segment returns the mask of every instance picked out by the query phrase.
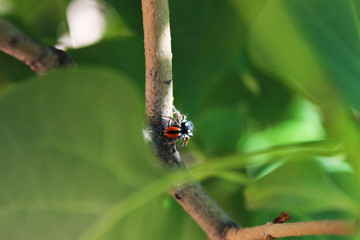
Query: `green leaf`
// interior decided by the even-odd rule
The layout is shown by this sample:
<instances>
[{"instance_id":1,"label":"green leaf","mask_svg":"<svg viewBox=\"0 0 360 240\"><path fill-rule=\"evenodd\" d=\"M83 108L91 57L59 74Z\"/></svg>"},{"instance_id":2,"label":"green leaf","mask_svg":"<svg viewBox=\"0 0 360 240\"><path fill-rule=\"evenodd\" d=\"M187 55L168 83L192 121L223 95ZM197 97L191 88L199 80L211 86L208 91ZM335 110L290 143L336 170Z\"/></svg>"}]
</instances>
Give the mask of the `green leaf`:
<instances>
[{"instance_id":1,"label":"green leaf","mask_svg":"<svg viewBox=\"0 0 360 240\"><path fill-rule=\"evenodd\" d=\"M317 111L317 108L309 102L300 98L294 101L290 104L291 109L290 111L292 116L285 121L279 123L272 127L261 131L253 132L247 137L243 137L242 149L246 151L251 151L268 148L272 146L275 146L292 143L321 140L326 138L326 133L323 128L322 123Z\"/></svg>"},{"instance_id":2,"label":"green leaf","mask_svg":"<svg viewBox=\"0 0 360 240\"><path fill-rule=\"evenodd\" d=\"M320 64L317 60L316 55L306 41L306 37L302 33L296 26L284 5L284 1L270 1L264 10L259 16L253 27L251 34L251 42L252 56L265 66L273 70L285 78L286 83L293 87L294 85L298 89L303 90L304 94L310 95L313 97L324 97L327 91L323 86L322 82L326 81L326 74L322 69Z\"/></svg>"},{"instance_id":3,"label":"green leaf","mask_svg":"<svg viewBox=\"0 0 360 240\"><path fill-rule=\"evenodd\" d=\"M355 5L359 2L335 0L330 2L321 0L307 1L292 0L288 1L270 1L254 26L251 37L253 57L261 64L283 76L284 82L320 106L322 112L326 130L345 144L350 155L349 160L357 173L360 169L359 160L360 156L359 147L359 125L353 121L349 113L343 110L343 102L348 102L353 107L358 107L360 67L359 62L358 19ZM346 111L349 111L349 106L345 106Z\"/></svg>"},{"instance_id":4,"label":"green leaf","mask_svg":"<svg viewBox=\"0 0 360 240\"><path fill-rule=\"evenodd\" d=\"M359 59L360 55L359 32L358 24L359 20L354 19L354 14L357 10L355 6L352 6L351 1L345 2L341 0L332 0L330 5L326 0L305 1L294 0L283 2L286 8L297 26L306 39L310 46L318 56L319 62L326 73L327 77L332 84L351 105L358 108L360 107L360 102L358 97L360 93L360 63Z\"/></svg>"},{"instance_id":5,"label":"green leaf","mask_svg":"<svg viewBox=\"0 0 360 240\"><path fill-rule=\"evenodd\" d=\"M204 85L201 91L202 97L200 102L201 106L199 112L206 111L210 108L229 107L233 107L235 112L241 109L248 116L254 117L260 126L267 126L271 123L276 122L285 118L291 102L289 91L284 84L280 83L272 76L251 65L248 54L244 51L238 58L231 68L220 76L215 78L208 84ZM276 110L280 108L284 110L280 112ZM243 123L245 119L240 120Z\"/></svg>"},{"instance_id":6,"label":"green leaf","mask_svg":"<svg viewBox=\"0 0 360 240\"><path fill-rule=\"evenodd\" d=\"M55 44L57 39L57 32L60 25L66 21L66 8L70 0L54 0L50 1L46 0L15 0L11 2L11 6L10 11L5 14L6 18L20 29L25 32L29 34L33 37L49 44Z\"/></svg>"},{"instance_id":7,"label":"green leaf","mask_svg":"<svg viewBox=\"0 0 360 240\"><path fill-rule=\"evenodd\" d=\"M142 22L141 1L136 1L116 0L106 0L106 2L110 3L118 12L119 14L124 20L138 35L142 36L143 29Z\"/></svg>"},{"instance_id":8,"label":"green leaf","mask_svg":"<svg viewBox=\"0 0 360 240\"><path fill-rule=\"evenodd\" d=\"M143 93L145 90L144 83L145 69L144 46L143 39L135 36L133 37L122 37L114 39L107 39L88 47L77 49L68 50L69 55L73 58L78 65L100 65L109 66L120 70L128 74L133 78L129 79L137 84L136 85Z\"/></svg>"},{"instance_id":9,"label":"green leaf","mask_svg":"<svg viewBox=\"0 0 360 240\"><path fill-rule=\"evenodd\" d=\"M317 161L305 161L300 162L289 162L261 178L253 184L249 185L245 191L245 196L247 200L248 207L252 210L257 210L268 209L282 211L297 211L305 213L331 211L338 211L347 212L353 214L360 211L356 200L347 195L337 187Z\"/></svg>"},{"instance_id":10,"label":"green leaf","mask_svg":"<svg viewBox=\"0 0 360 240\"><path fill-rule=\"evenodd\" d=\"M145 239L168 240L168 239L175 240L181 240L196 239L203 240L207 239L203 231L172 197L168 196L160 196L135 211L130 215L126 216L118 222L114 228L101 238L105 240L124 239L138 240Z\"/></svg>"},{"instance_id":11,"label":"green leaf","mask_svg":"<svg viewBox=\"0 0 360 240\"><path fill-rule=\"evenodd\" d=\"M0 95L0 230L3 239L76 239L94 227L96 222L105 219L110 209L123 206L119 211L128 214L132 210L160 194L164 188L164 182L153 182L160 176L160 172L154 165L142 136L142 113L137 94L129 83L130 79L124 74L115 73L104 68L60 71L30 79L24 83L9 88ZM116 220L124 215L114 215ZM136 197L136 201L131 201L131 196ZM153 196L148 192L155 189ZM110 220L107 226L112 226Z\"/></svg>"},{"instance_id":12,"label":"green leaf","mask_svg":"<svg viewBox=\"0 0 360 240\"><path fill-rule=\"evenodd\" d=\"M173 53L174 57L173 62L174 69L175 101L182 104L188 113L193 114L201 110L202 105L200 105L202 98L206 97L206 87L223 71L228 68L230 63L236 58L242 47L244 30L242 24L240 15L228 1L217 1L213 0L201 1L186 0L184 1L174 1L169 3L171 17L172 41Z\"/></svg>"},{"instance_id":13,"label":"green leaf","mask_svg":"<svg viewBox=\"0 0 360 240\"><path fill-rule=\"evenodd\" d=\"M330 84L347 100L355 107L359 107L360 103L358 99L359 91L360 62L358 61L360 54L358 19L354 18L355 9L349 1L335 0L331 1L321 0L307 1L297 0L270 1L266 8L260 15L252 31L251 41L254 52L260 61L286 78L288 84L295 85L311 97L328 102L330 97L335 98L334 92L330 90L328 84Z\"/></svg>"},{"instance_id":14,"label":"green leaf","mask_svg":"<svg viewBox=\"0 0 360 240\"><path fill-rule=\"evenodd\" d=\"M0 53L0 65L3 66L7 66L1 70L0 75L0 89L10 83L22 80L27 77L34 75L34 72L31 71L30 67L29 67L20 61L11 56L4 53Z\"/></svg>"},{"instance_id":15,"label":"green leaf","mask_svg":"<svg viewBox=\"0 0 360 240\"><path fill-rule=\"evenodd\" d=\"M203 111L198 120L201 124L196 128L196 133L197 137L201 142L204 151L213 154L222 154L236 151L236 145L237 141L241 135L245 124L243 120L244 118L244 114L241 109L237 107L233 108L226 108L214 108L207 111Z\"/></svg>"}]
</instances>

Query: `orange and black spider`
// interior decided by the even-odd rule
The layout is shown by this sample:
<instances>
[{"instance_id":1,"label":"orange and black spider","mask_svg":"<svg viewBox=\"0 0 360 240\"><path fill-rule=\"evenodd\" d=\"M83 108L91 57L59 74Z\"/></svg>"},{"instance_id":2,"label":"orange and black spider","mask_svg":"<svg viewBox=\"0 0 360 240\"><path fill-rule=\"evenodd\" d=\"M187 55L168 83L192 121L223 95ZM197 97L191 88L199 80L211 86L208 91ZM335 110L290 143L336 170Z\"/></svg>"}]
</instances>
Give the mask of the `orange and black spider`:
<instances>
[{"instance_id":1,"label":"orange and black spider","mask_svg":"<svg viewBox=\"0 0 360 240\"><path fill-rule=\"evenodd\" d=\"M170 117L166 118L170 118L169 125L164 131L164 135L171 140L168 144L175 144L175 150L176 150L185 146L193 135L194 126L192 122L186 120L186 115L185 115L180 114L174 107L174 114L176 114L176 118ZM176 142L181 139L182 139L182 143L178 146L177 147Z\"/></svg>"}]
</instances>

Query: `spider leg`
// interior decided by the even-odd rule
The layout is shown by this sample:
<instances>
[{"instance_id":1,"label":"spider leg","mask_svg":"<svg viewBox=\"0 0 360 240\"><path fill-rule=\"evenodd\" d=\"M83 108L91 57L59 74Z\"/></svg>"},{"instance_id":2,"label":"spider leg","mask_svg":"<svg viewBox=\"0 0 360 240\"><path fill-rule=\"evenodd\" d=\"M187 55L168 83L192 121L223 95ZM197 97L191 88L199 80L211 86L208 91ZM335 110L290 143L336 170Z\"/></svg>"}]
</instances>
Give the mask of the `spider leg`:
<instances>
[{"instance_id":1,"label":"spider leg","mask_svg":"<svg viewBox=\"0 0 360 240\"><path fill-rule=\"evenodd\" d=\"M181 115L180 118L178 114L175 119L175 123L180 126L182 121Z\"/></svg>"},{"instance_id":2,"label":"spider leg","mask_svg":"<svg viewBox=\"0 0 360 240\"><path fill-rule=\"evenodd\" d=\"M176 139L173 139L170 141L163 144L166 145L164 144L169 145L173 145L173 150L176 151L177 150L177 146L176 143L178 140L178 138L174 138Z\"/></svg>"},{"instance_id":3,"label":"spider leg","mask_svg":"<svg viewBox=\"0 0 360 240\"><path fill-rule=\"evenodd\" d=\"M178 119L178 123L182 124L181 123L185 118L186 120L186 116L180 113L180 111L178 111L173 105L173 114L177 115L176 116L176 119Z\"/></svg>"},{"instance_id":4,"label":"spider leg","mask_svg":"<svg viewBox=\"0 0 360 240\"><path fill-rule=\"evenodd\" d=\"M177 113L176 117L177 118L175 118L171 116L161 116L164 118L169 118L170 120L168 124L168 127L171 125L173 124L170 124L171 121L175 123L175 124L180 126L183 119L183 116L185 115L180 115L180 117Z\"/></svg>"},{"instance_id":5,"label":"spider leg","mask_svg":"<svg viewBox=\"0 0 360 240\"><path fill-rule=\"evenodd\" d=\"M176 143L176 141L172 140L174 141L167 142L166 144L170 145Z\"/></svg>"},{"instance_id":6,"label":"spider leg","mask_svg":"<svg viewBox=\"0 0 360 240\"><path fill-rule=\"evenodd\" d=\"M168 118L175 121L175 119L173 117L169 116L161 116L164 118Z\"/></svg>"},{"instance_id":7,"label":"spider leg","mask_svg":"<svg viewBox=\"0 0 360 240\"><path fill-rule=\"evenodd\" d=\"M190 139L190 137L186 137L188 138L184 139L184 143L185 141L184 146L186 146L187 145Z\"/></svg>"},{"instance_id":8,"label":"spider leg","mask_svg":"<svg viewBox=\"0 0 360 240\"><path fill-rule=\"evenodd\" d=\"M187 145L187 144L190 139L189 137L185 137L182 139L182 143L178 146L176 147L176 151L177 150Z\"/></svg>"},{"instance_id":9,"label":"spider leg","mask_svg":"<svg viewBox=\"0 0 360 240\"><path fill-rule=\"evenodd\" d=\"M168 128L171 124L170 125L171 121L176 122L176 121L173 117L169 116L161 116L164 118L169 118L168 126Z\"/></svg>"},{"instance_id":10,"label":"spider leg","mask_svg":"<svg viewBox=\"0 0 360 240\"><path fill-rule=\"evenodd\" d=\"M173 113L180 114L180 113L173 105Z\"/></svg>"}]
</instances>

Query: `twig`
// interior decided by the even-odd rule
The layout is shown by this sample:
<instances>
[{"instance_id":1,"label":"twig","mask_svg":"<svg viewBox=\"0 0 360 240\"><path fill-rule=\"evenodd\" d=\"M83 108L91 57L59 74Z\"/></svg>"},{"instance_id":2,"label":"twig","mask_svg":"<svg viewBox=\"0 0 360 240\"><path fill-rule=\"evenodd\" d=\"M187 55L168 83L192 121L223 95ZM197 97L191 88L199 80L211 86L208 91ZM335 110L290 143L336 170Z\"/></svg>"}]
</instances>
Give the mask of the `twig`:
<instances>
[{"instance_id":1,"label":"twig","mask_svg":"<svg viewBox=\"0 0 360 240\"><path fill-rule=\"evenodd\" d=\"M170 116L172 112L173 95L172 74L172 64L171 39L169 21L169 12L167 0L143 0L142 4L145 46L146 68L146 112L148 116Z\"/></svg>"},{"instance_id":2,"label":"twig","mask_svg":"<svg viewBox=\"0 0 360 240\"><path fill-rule=\"evenodd\" d=\"M277 238L293 236L318 235L351 235L356 233L356 225L354 221L346 221L336 220L332 221L328 220L324 220L322 221L300 222L295 223L291 223L275 224L269 223L264 225L248 228L239 229L233 228L228 231L226 235L226 240L265 240L268 235L274 238Z\"/></svg>"},{"instance_id":3,"label":"twig","mask_svg":"<svg viewBox=\"0 0 360 240\"><path fill-rule=\"evenodd\" d=\"M26 64L31 67L32 70L37 73L42 73L51 69L57 68L68 65L73 65L74 61L63 51L47 45L33 39L25 34L9 23L2 19L0 19L0 49L6 53L18 59Z\"/></svg>"},{"instance_id":4,"label":"twig","mask_svg":"<svg viewBox=\"0 0 360 240\"><path fill-rule=\"evenodd\" d=\"M146 65L146 115L150 132L156 155L161 163L167 167L188 171L186 165L181 159L177 151L175 153L173 148L166 143L163 134L164 130L169 120L161 116L172 116L173 98L172 67L171 60L172 60L168 0L142 0ZM201 186L197 181L193 180L192 183L184 185L180 183L175 186L171 192L174 197L202 228L212 240L219 240L223 238L223 230L237 225L216 203Z\"/></svg>"}]
</instances>

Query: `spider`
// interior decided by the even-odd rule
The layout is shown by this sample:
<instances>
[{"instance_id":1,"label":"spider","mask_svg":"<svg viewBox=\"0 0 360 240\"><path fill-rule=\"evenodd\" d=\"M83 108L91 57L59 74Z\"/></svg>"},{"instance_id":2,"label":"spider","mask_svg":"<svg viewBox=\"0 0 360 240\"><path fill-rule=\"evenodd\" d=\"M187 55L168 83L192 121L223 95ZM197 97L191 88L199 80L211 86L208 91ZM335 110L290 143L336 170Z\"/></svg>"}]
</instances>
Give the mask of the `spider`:
<instances>
[{"instance_id":1,"label":"spider","mask_svg":"<svg viewBox=\"0 0 360 240\"><path fill-rule=\"evenodd\" d=\"M164 134L166 137L170 139L169 145L170 144L174 144L175 150L176 150L183 147L187 145L188 142L193 135L194 126L192 122L187 120L185 115L180 114L180 112L174 108L173 116L175 113L177 118L169 117L166 118L170 118L169 124L167 128L165 129ZM181 138L182 142L179 146L175 144L180 140Z\"/></svg>"}]
</instances>

